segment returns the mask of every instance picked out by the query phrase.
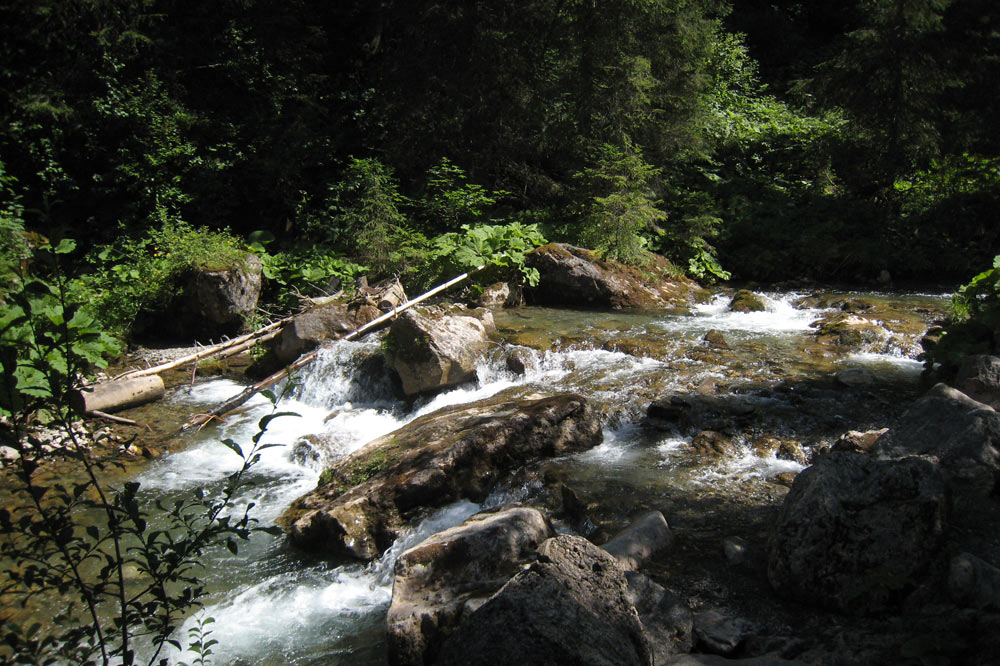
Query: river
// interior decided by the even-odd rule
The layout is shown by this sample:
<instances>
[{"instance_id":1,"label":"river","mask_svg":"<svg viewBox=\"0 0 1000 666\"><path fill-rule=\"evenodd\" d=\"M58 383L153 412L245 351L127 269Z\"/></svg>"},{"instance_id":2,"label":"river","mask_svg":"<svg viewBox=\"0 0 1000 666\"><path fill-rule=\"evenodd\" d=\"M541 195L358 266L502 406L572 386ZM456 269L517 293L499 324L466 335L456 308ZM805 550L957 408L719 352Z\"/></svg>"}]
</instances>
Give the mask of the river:
<instances>
[{"instance_id":1,"label":"river","mask_svg":"<svg viewBox=\"0 0 1000 666\"><path fill-rule=\"evenodd\" d=\"M717 539L736 529L719 510L719 501L745 506L775 506L787 489L774 481L780 474L802 470L805 460L760 453L756 441L768 437L797 441L806 456L848 430L885 426L918 393L920 378L918 333L945 309L946 298L932 294L827 294L809 300L796 293L764 293L765 312L730 313L724 293L683 313L610 313L528 308L495 312L499 335L526 362L524 375L511 371L499 350L482 361L476 382L412 405L395 398L387 375L359 372L365 359L379 351L378 341L333 343L296 380L297 386L279 408L299 414L274 420L264 441L284 445L266 450L241 501L257 504L252 514L264 524L273 523L292 501L315 486L323 464L444 405L470 402L508 390L512 395L574 391L590 397L605 420L605 441L596 449L539 465L536 472L555 475L574 489L587 504L596 542L622 528L637 511L655 508L663 511L673 528L696 544L699 533ZM214 664L385 664L384 617L391 595L393 563L398 554L428 535L460 522L482 508L516 501L532 491L530 474L500 487L481 506L465 500L438 510L410 529L382 558L368 565L317 560L290 547L283 538L261 533L242 545L238 558L221 547L207 555L204 579L210 593L206 606L181 629L185 633L199 618L212 617ZM218 490L240 460L218 441L227 437L247 443L271 403L257 396L220 425L190 435L138 474L144 496L170 499L199 489ZM734 438L738 453L710 462L692 453L692 432L650 425L643 420L648 403L669 392L725 394L750 406L753 418ZM883 320L910 317L904 331L852 349L817 342L812 322L838 311L836 304L847 299L872 301ZM229 379L210 379L171 392L169 410L197 413L241 391L244 386ZM854 388L836 380L837 374L849 368L864 368L868 383ZM711 346L702 339L713 329L725 337L726 347ZM173 661L191 661L191 655L172 654Z\"/></svg>"}]
</instances>

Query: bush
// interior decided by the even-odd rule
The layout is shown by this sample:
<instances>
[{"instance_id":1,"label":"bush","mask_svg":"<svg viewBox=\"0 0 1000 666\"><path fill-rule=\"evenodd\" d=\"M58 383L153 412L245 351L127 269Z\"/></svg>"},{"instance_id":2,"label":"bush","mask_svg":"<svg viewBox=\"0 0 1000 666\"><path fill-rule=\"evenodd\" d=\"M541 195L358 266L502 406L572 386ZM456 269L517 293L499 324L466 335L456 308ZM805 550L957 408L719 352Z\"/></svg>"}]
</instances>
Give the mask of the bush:
<instances>
[{"instance_id":1,"label":"bush","mask_svg":"<svg viewBox=\"0 0 1000 666\"><path fill-rule=\"evenodd\" d=\"M241 507L236 494L247 482L247 473L270 444L261 444L261 436L276 413L264 417L248 452L230 439L222 443L243 458L243 466L228 478L220 494L210 496L200 491L169 506L158 505L155 528L149 506L140 495L138 482L111 485L104 474L108 464L101 442L80 425L64 397L69 390L79 387L93 366L104 366L106 354L118 351L115 342L93 326L93 320L70 296L57 270L53 282L22 274L23 288L0 307L0 436L18 454L6 482L12 496L0 511L0 554L5 564L0 581L7 610L44 611L48 619L24 627L14 612L0 616L0 662L16 664L134 664L141 645L149 664L160 663L159 656L166 644L182 647L173 632L206 594L198 574L203 552L217 544L238 554L238 543L260 529L250 514L252 503ZM35 263L50 262L73 249L73 242L65 241L55 248L42 247ZM205 641L203 631L191 636L190 646L206 657L213 641ZM73 470L53 475L50 466L61 459L73 462ZM41 421L49 427L45 436L36 426Z\"/></svg>"},{"instance_id":2,"label":"bush","mask_svg":"<svg viewBox=\"0 0 1000 666\"><path fill-rule=\"evenodd\" d=\"M80 296L92 304L96 315L106 329L124 338L141 329L140 315L160 311L181 291L183 278L193 269L210 270L230 270L243 266L247 256L240 240L225 231L212 231L206 228L196 229L181 221L166 221L159 229L151 229L139 238L124 237L113 244L97 248L87 259L91 270L76 283Z\"/></svg>"},{"instance_id":3,"label":"bush","mask_svg":"<svg viewBox=\"0 0 1000 666\"><path fill-rule=\"evenodd\" d=\"M960 287L953 296L951 320L941 335L938 342L925 354L925 362L928 370L937 369L943 376L951 376L957 369L966 355L984 353L996 353L1000 345L1000 254L994 258L992 267L978 274L968 283Z\"/></svg>"}]
</instances>

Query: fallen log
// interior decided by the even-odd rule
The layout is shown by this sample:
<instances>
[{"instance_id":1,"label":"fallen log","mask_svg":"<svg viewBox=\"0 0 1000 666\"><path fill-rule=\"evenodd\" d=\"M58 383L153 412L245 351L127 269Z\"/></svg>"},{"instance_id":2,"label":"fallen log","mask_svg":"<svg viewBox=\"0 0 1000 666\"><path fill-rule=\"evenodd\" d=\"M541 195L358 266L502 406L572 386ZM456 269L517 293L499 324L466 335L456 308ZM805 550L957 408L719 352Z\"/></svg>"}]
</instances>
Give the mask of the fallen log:
<instances>
[{"instance_id":1,"label":"fallen log","mask_svg":"<svg viewBox=\"0 0 1000 666\"><path fill-rule=\"evenodd\" d=\"M147 403L162 398L165 392L164 381L157 375L115 380L70 391L68 398L71 406L80 413L99 412L113 412Z\"/></svg>"},{"instance_id":2,"label":"fallen log","mask_svg":"<svg viewBox=\"0 0 1000 666\"><path fill-rule=\"evenodd\" d=\"M268 334L290 322L294 317L287 317L262 327L252 332L203 349L193 354L149 368L124 373L114 378L116 380L154 375L164 371L179 367L209 357L236 346L241 346L244 350L247 343L255 342L260 338L265 338Z\"/></svg>"},{"instance_id":3,"label":"fallen log","mask_svg":"<svg viewBox=\"0 0 1000 666\"><path fill-rule=\"evenodd\" d=\"M275 384L296 370L312 362L319 355L319 348L302 356L291 365L247 388L239 394L227 400L209 412L192 416L181 428L181 433L193 427L200 427L212 420L221 420L221 416L239 407L257 393ZM390 311L347 334L342 339L351 340L376 330L395 318L400 313L455 285L486 267L480 266L432 289L418 297L394 308Z\"/></svg>"}]
</instances>

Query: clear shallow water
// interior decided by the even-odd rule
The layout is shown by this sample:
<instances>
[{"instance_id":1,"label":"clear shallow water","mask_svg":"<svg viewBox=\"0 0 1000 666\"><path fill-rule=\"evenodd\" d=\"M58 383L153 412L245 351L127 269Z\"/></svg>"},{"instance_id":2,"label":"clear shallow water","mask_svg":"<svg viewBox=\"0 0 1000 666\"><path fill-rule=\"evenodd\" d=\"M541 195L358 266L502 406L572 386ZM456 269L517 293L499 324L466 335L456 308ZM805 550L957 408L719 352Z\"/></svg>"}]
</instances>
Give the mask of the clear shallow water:
<instances>
[{"instance_id":1,"label":"clear shallow water","mask_svg":"<svg viewBox=\"0 0 1000 666\"><path fill-rule=\"evenodd\" d=\"M640 422L650 400L671 390L686 391L708 380L717 381L764 408L779 407L802 386L823 385L817 399L834 405L841 396L828 388L836 371L859 366L871 372L877 385L914 387L919 378L920 363L900 352L840 354L816 347L811 324L830 309L792 307L799 294L765 294L767 312L730 313L725 295L695 307L691 314L594 313L527 308L495 314L501 335L520 350L528 368L522 377L510 371L499 353L481 363L478 381L409 407L394 398L387 377L357 371L378 348L377 342L334 343L297 378L298 387L279 409L301 415L274 420L263 441L284 445L266 450L252 474L253 484L240 501L257 503L253 513L263 524L272 523L292 501L314 487L323 465L418 417L445 406L480 400L506 390L523 395L574 391L588 396L607 417L604 443L589 451L540 465L555 471L587 500L598 503L612 525L645 508L682 509L696 495L765 486L776 474L800 471L802 463L756 456L741 439L740 454L709 463L691 454L691 432L661 431ZM391 573L397 555L429 535L460 522L483 506L462 501L440 510L409 530L381 559L369 564L317 561L290 548L282 538L258 533L235 559L223 547L210 554L204 577L211 596L205 609L184 625L182 637L199 617L211 616L216 664L385 664L383 619L391 594ZM177 451L152 463L139 477L144 493L169 500L203 487L216 493L240 461L218 441L228 437L248 445L260 418L271 410L269 402L258 395L220 425L189 435ZM170 401L194 412L212 406L240 392L243 386L228 380L212 380L175 392ZM799 430L809 431L826 416L811 416L809 395L787 410L804 413ZM701 339L712 329L723 332L730 348L713 350ZM755 393L760 386L791 385L786 393ZM513 497L497 494L482 505L500 505ZM171 659L190 661L191 655L174 654Z\"/></svg>"}]
</instances>

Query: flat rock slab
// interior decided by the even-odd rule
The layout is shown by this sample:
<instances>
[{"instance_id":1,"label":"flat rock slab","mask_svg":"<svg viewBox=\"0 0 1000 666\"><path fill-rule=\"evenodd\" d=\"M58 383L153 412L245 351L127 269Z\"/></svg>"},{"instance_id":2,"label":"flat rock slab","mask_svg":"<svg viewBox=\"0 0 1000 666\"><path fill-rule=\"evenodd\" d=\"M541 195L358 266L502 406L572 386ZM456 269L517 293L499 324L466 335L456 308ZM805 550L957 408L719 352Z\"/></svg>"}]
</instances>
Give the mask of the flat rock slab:
<instances>
[{"instance_id":1,"label":"flat rock slab","mask_svg":"<svg viewBox=\"0 0 1000 666\"><path fill-rule=\"evenodd\" d=\"M375 440L323 472L321 486L294 502L281 521L294 545L326 555L345 555L369 561L384 552L398 536L400 528L423 509L438 507L460 499L483 500L498 480L522 465L541 459L589 449L603 441L600 422L586 398L572 393L532 399L512 400L502 393L481 402L445 408L419 418L400 429Z\"/></svg>"}]
</instances>

